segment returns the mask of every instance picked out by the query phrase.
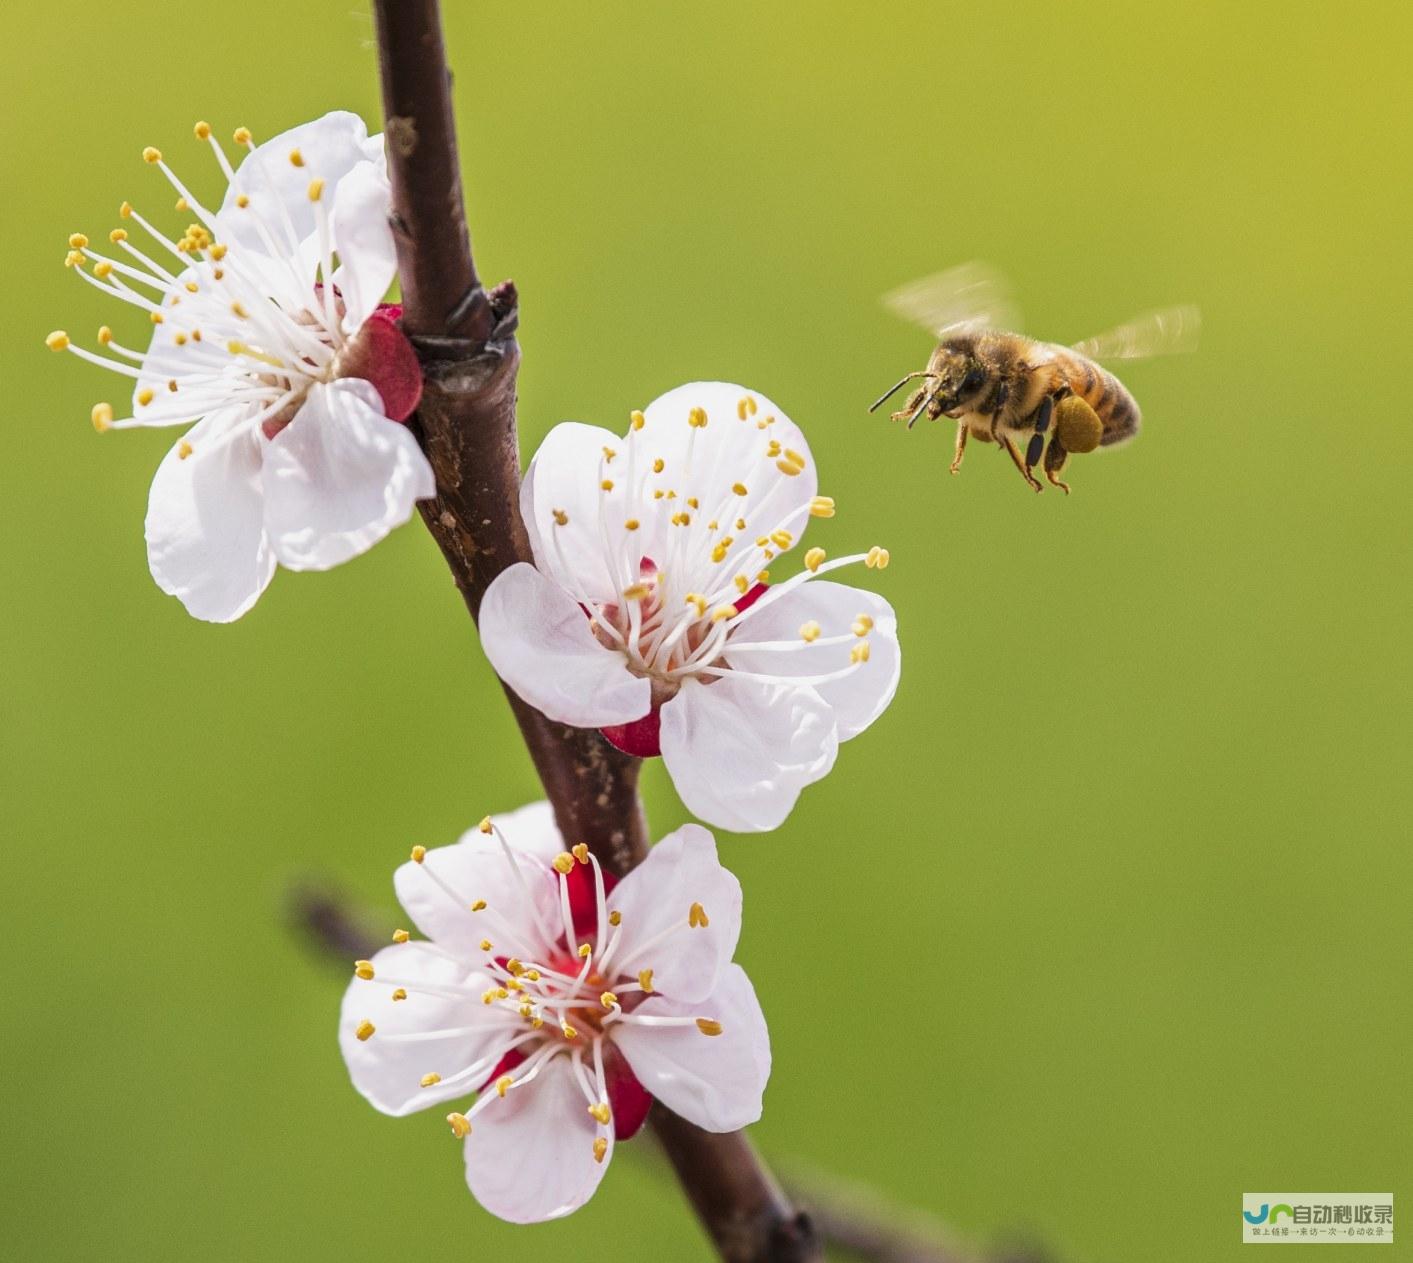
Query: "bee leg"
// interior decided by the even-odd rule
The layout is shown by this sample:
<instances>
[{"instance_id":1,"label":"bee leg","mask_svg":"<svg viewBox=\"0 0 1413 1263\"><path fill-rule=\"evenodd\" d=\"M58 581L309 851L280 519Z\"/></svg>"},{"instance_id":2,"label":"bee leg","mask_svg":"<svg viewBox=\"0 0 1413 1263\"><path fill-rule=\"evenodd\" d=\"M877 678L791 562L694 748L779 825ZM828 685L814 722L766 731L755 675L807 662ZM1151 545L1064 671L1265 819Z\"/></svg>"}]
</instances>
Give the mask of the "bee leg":
<instances>
[{"instance_id":1,"label":"bee leg","mask_svg":"<svg viewBox=\"0 0 1413 1263\"><path fill-rule=\"evenodd\" d=\"M950 472L954 475L958 473L963 460L969 434L969 425L964 421L959 421L958 425L955 445L954 458L950 466Z\"/></svg>"},{"instance_id":2,"label":"bee leg","mask_svg":"<svg viewBox=\"0 0 1413 1263\"><path fill-rule=\"evenodd\" d=\"M1051 439L1045 452L1043 466L1046 477L1049 482L1069 495L1070 487L1056 476L1064 467L1069 454L1056 434Z\"/></svg>"},{"instance_id":3,"label":"bee leg","mask_svg":"<svg viewBox=\"0 0 1413 1263\"><path fill-rule=\"evenodd\" d=\"M1030 486L1037 492L1043 492L1043 485L1036 479L1022 459L1021 454L1009 436L1003 434L998 440L1010 456L1015 466Z\"/></svg>"},{"instance_id":4,"label":"bee leg","mask_svg":"<svg viewBox=\"0 0 1413 1263\"><path fill-rule=\"evenodd\" d=\"M909 396L903 408L890 414L890 421L909 421L914 418L926 397L928 387L920 387Z\"/></svg>"}]
</instances>

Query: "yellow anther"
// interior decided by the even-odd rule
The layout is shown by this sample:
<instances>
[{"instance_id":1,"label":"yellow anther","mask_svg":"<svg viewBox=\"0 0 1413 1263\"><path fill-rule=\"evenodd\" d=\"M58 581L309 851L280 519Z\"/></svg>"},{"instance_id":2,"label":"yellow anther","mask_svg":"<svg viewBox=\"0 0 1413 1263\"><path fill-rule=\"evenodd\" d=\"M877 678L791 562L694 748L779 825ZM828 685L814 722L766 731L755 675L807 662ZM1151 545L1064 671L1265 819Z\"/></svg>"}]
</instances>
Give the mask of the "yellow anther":
<instances>
[{"instance_id":1,"label":"yellow anther","mask_svg":"<svg viewBox=\"0 0 1413 1263\"><path fill-rule=\"evenodd\" d=\"M87 260L85 254L79 250L70 250L65 257L65 264L66 268L78 268L84 266Z\"/></svg>"},{"instance_id":2,"label":"yellow anther","mask_svg":"<svg viewBox=\"0 0 1413 1263\"><path fill-rule=\"evenodd\" d=\"M449 1125L454 1136L458 1140L464 1139L472 1132L472 1126L464 1114L457 1112L453 1112L446 1115L446 1120Z\"/></svg>"},{"instance_id":3,"label":"yellow anther","mask_svg":"<svg viewBox=\"0 0 1413 1263\"><path fill-rule=\"evenodd\" d=\"M91 411L91 419L94 429L101 434L111 428L114 417L114 411L110 403L103 402L94 405Z\"/></svg>"},{"instance_id":4,"label":"yellow anther","mask_svg":"<svg viewBox=\"0 0 1413 1263\"><path fill-rule=\"evenodd\" d=\"M611 492L614 488L614 482L610 479L604 479L600 485L602 490L606 492Z\"/></svg>"},{"instance_id":5,"label":"yellow anther","mask_svg":"<svg viewBox=\"0 0 1413 1263\"><path fill-rule=\"evenodd\" d=\"M780 443L776 440L772 439L768 441L767 454L768 457L773 458L780 456L782 449Z\"/></svg>"},{"instance_id":6,"label":"yellow anther","mask_svg":"<svg viewBox=\"0 0 1413 1263\"><path fill-rule=\"evenodd\" d=\"M398 928L392 933L392 942L396 944L402 944L408 942L410 938L410 934L406 929Z\"/></svg>"},{"instance_id":7,"label":"yellow anther","mask_svg":"<svg viewBox=\"0 0 1413 1263\"><path fill-rule=\"evenodd\" d=\"M695 608L698 617L705 617L707 606L707 601L703 595L696 593L688 593L685 598L684 603Z\"/></svg>"},{"instance_id":8,"label":"yellow anther","mask_svg":"<svg viewBox=\"0 0 1413 1263\"><path fill-rule=\"evenodd\" d=\"M739 612L736 606L731 604L725 604L717 607L712 613L711 619L713 623L717 623L727 620L736 616Z\"/></svg>"},{"instance_id":9,"label":"yellow anther","mask_svg":"<svg viewBox=\"0 0 1413 1263\"><path fill-rule=\"evenodd\" d=\"M558 853L552 862L554 869L562 875L568 875L573 869L575 861L573 857L568 851Z\"/></svg>"},{"instance_id":10,"label":"yellow anther","mask_svg":"<svg viewBox=\"0 0 1413 1263\"><path fill-rule=\"evenodd\" d=\"M89 239L85 234L79 233L73 233L68 239L69 248L80 250L86 248L89 244Z\"/></svg>"},{"instance_id":11,"label":"yellow anther","mask_svg":"<svg viewBox=\"0 0 1413 1263\"><path fill-rule=\"evenodd\" d=\"M165 322L163 315L159 312L150 312L150 320L153 325L160 325Z\"/></svg>"},{"instance_id":12,"label":"yellow anther","mask_svg":"<svg viewBox=\"0 0 1413 1263\"><path fill-rule=\"evenodd\" d=\"M766 569L762 569L757 573L755 581L758 584L768 584L770 577L770 572Z\"/></svg>"},{"instance_id":13,"label":"yellow anther","mask_svg":"<svg viewBox=\"0 0 1413 1263\"><path fill-rule=\"evenodd\" d=\"M219 243L211 244L208 254L211 259L218 262L225 258L229 248L224 244Z\"/></svg>"},{"instance_id":14,"label":"yellow anther","mask_svg":"<svg viewBox=\"0 0 1413 1263\"><path fill-rule=\"evenodd\" d=\"M652 468L654 473L658 474L662 473L665 467L665 461L661 458L656 458L653 462Z\"/></svg>"},{"instance_id":15,"label":"yellow anther","mask_svg":"<svg viewBox=\"0 0 1413 1263\"><path fill-rule=\"evenodd\" d=\"M194 134L197 139L205 141L210 138L212 130L210 124L204 121L198 121L194 126Z\"/></svg>"},{"instance_id":16,"label":"yellow anther","mask_svg":"<svg viewBox=\"0 0 1413 1263\"><path fill-rule=\"evenodd\" d=\"M630 423L633 430L638 431L644 427L645 423L645 416L643 412L639 410L633 410L630 415Z\"/></svg>"},{"instance_id":17,"label":"yellow anther","mask_svg":"<svg viewBox=\"0 0 1413 1263\"><path fill-rule=\"evenodd\" d=\"M623 590L623 597L628 600L642 600L651 595L652 590L651 586L643 583L636 583Z\"/></svg>"},{"instance_id":18,"label":"yellow anther","mask_svg":"<svg viewBox=\"0 0 1413 1263\"><path fill-rule=\"evenodd\" d=\"M698 1018L696 1024L701 1033L708 1036L718 1036L722 1034L723 1028L720 1022L712 1019Z\"/></svg>"},{"instance_id":19,"label":"yellow anther","mask_svg":"<svg viewBox=\"0 0 1413 1263\"><path fill-rule=\"evenodd\" d=\"M566 1022L561 1025L561 1030L565 1038L569 1040L575 1039L578 1035L578 1031Z\"/></svg>"},{"instance_id":20,"label":"yellow anther","mask_svg":"<svg viewBox=\"0 0 1413 1263\"><path fill-rule=\"evenodd\" d=\"M304 167L305 163L304 157L299 149L295 148L290 151L289 156L289 160L294 167L299 168Z\"/></svg>"},{"instance_id":21,"label":"yellow anther","mask_svg":"<svg viewBox=\"0 0 1413 1263\"><path fill-rule=\"evenodd\" d=\"M161 161L162 156L160 150L154 147L148 146L143 149L142 154L144 161L150 164L155 164Z\"/></svg>"},{"instance_id":22,"label":"yellow anther","mask_svg":"<svg viewBox=\"0 0 1413 1263\"><path fill-rule=\"evenodd\" d=\"M737 482L732 485L732 490L734 494L740 497L744 497L749 494L748 489L742 482Z\"/></svg>"},{"instance_id":23,"label":"yellow anther","mask_svg":"<svg viewBox=\"0 0 1413 1263\"><path fill-rule=\"evenodd\" d=\"M693 407L689 413L689 425L693 428L705 428L708 423L708 417L706 411L700 407Z\"/></svg>"},{"instance_id":24,"label":"yellow anther","mask_svg":"<svg viewBox=\"0 0 1413 1263\"><path fill-rule=\"evenodd\" d=\"M756 399L752 396L747 396L745 402L748 415L755 415L758 409Z\"/></svg>"},{"instance_id":25,"label":"yellow anther","mask_svg":"<svg viewBox=\"0 0 1413 1263\"><path fill-rule=\"evenodd\" d=\"M405 988L401 987L397 987L391 994L391 999L396 1002L406 1000L408 994Z\"/></svg>"},{"instance_id":26,"label":"yellow anther","mask_svg":"<svg viewBox=\"0 0 1413 1263\"><path fill-rule=\"evenodd\" d=\"M504 987L498 987L496 990L496 997L499 999L507 999L509 995L508 989Z\"/></svg>"},{"instance_id":27,"label":"yellow anther","mask_svg":"<svg viewBox=\"0 0 1413 1263\"><path fill-rule=\"evenodd\" d=\"M701 903L694 901L689 910L689 927L695 928L699 927L704 928L709 925L709 919Z\"/></svg>"},{"instance_id":28,"label":"yellow anther","mask_svg":"<svg viewBox=\"0 0 1413 1263\"><path fill-rule=\"evenodd\" d=\"M653 992L654 988L653 983L653 969L649 968L645 968L638 973L638 981L640 986L644 992L649 993Z\"/></svg>"},{"instance_id":29,"label":"yellow anther","mask_svg":"<svg viewBox=\"0 0 1413 1263\"><path fill-rule=\"evenodd\" d=\"M488 938L484 938L479 942L480 950L487 953L493 949L493 944Z\"/></svg>"},{"instance_id":30,"label":"yellow anther","mask_svg":"<svg viewBox=\"0 0 1413 1263\"><path fill-rule=\"evenodd\" d=\"M410 857L413 862L420 864L424 862L426 855L426 848L420 845L416 845L411 849Z\"/></svg>"},{"instance_id":31,"label":"yellow anther","mask_svg":"<svg viewBox=\"0 0 1413 1263\"><path fill-rule=\"evenodd\" d=\"M638 519L634 518L630 518L625 521L625 529L629 531L635 531L639 529L640 523Z\"/></svg>"},{"instance_id":32,"label":"yellow anther","mask_svg":"<svg viewBox=\"0 0 1413 1263\"><path fill-rule=\"evenodd\" d=\"M600 1001L601 1005L606 1009L612 1009L619 1003L617 995L611 991L606 991L601 994Z\"/></svg>"},{"instance_id":33,"label":"yellow anther","mask_svg":"<svg viewBox=\"0 0 1413 1263\"><path fill-rule=\"evenodd\" d=\"M508 1089L513 1085L514 1079L509 1075L502 1075L495 1081L495 1087L498 1097L504 1098Z\"/></svg>"},{"instance_id":34,"label":"yellow anther","mask_svg":"<svg viewBox=\"0 0 1413 1263\"><path fill-rule=\"evenodd\" d=\"M130 218L133 213L133 208L130 202L125 201L120 205L119 212L120 217L125 218Z\"/></svg>"},{"instance_id":35,"label":"yellow anther","mask_svg":"<svg viewBox=\"0 0 1413 1263\"><path fill-rule=\"evenodd\" d=\"M178 212L184 212L190 209L190 205L185 197L179 197L174 204L174 209Z\"/></svg>"},{"instance_id":36,"label":"yellow anther","mask_svg":"<svg viewBox=\"0 0 1413 1263\"><path fill-rule=\"evenodd\" d=\"M803 472L803 466L787 459L781 459L776 461L776 468L783 474L789 477L793 477L797 476Z\"/></svg>"},{"instance_id":37,"label":"yellow anther","mask_svg":"<svg viewBox=\"0 0 1413 1263\"><path fill-rule=\"evenodd\" d=\"M525 973L525 966L516 958L512 957L507 959L505 968L512 976L517 977Z\"/></svg>"},{"instance_id":38,"label":"yellow anther","mask_svg":"<svg viewBox=\"0 0 1413 1263\"><path fill-rule=\"evenodd\" d=\"M177 393L179 389L178 382L174 379L170 379L167 384L167 388L170 393Z\"/></svg>"},{"instance_id":39,"label":"yellow anther","mask_svg":"<svg viewBox=\"0 0 1413 1263\"><path fill-rule=\"evenodd\" d=\"M747 524L745 518L738 518L735 524L735 528L740 531L745 531L747 528Z\"/></svg>"},{"instance_id":40,"label":"yellow anther","mask_svg":"<svg viewBox=\"0 0 1413 1263\"><path fill-rule=\"evenodd\" d=\"M518 1011L521 1017L529 1020L533 1014L533 1006L527 1001L521 1005Z\"/></svg>"},{"instance_id":41,"label":"yellow anther","mask_svg":"<svg viewBox=\"0 0 1413 1263\"><path fill-rule=\"evenodd\" d=\"M97 333L97 339L100 344L106 346L110 344L113 338L113 332L109 326L105 325L100 327Z\"/></svg>"},{"instance_id":42,"label":"yellow anther","mask_svg":"<svg viewBox=\"0 0 1413 1263\"><path fill-rule=\"evenodd\" d=\"M800 627L799 632L802 639L807 643L813 643L821 635L822 629L820 624L814 620L809 620Z\"/></svg>"},{"instance_id":43,"label":"yellow anther","mask_svg":"<svg viewBox=\"0 0 1413 1263\"><path fill-rule=\"evenodd\" d=\"M487 904L484 899L477 899L470 905L471 911L476 912L482 911L486 908Z\"/></svg>"},{"instance_id":44,"label":"yellow anther","mask_svg":"<svg viewBox=\"0 0 1413 1263\"><path fill-rule=\"evenodd\" d=\"M868 640L860 640L857 644L852 647L850 653L850 663L855 664L865 663L869 660L870 654L870 646Z\"/></svg>"},{"instance_id":45,"label":"yellow anther","mask_svg":"<svg viewBox=\"0 0 1413 1263\"><path fill-rule=\"evenodd\" d=\"M183 346L187 343L188 339L187 335L183 332L176 332L173 339L176 346Z\"/></svg>"},{"instance_id":46,"label":"yellow anther","mask_svg":"<svg viewBox=\"0 0 1413 1263\"><path fill-rule=\"evenodd\" d=\"M851 626L852 633L858 637L862 637L868 634L874 627L874 620L869 616L865 614L859 614Z\"/></svg>"},{"instance_id":47,"label":"yellow anther","mask_svg":"<svg viewBox=\"0 0 1413 1263\"><path fill-rule=\"evenodd\" d=\"M622 918L621 912L615 910L609 913L608 919L610 925L615 927L621 924Z\"/></svg>"},{"instance_id":48,"label":"yellow anther","mask_svg":"<svg viewBox=\"0 0 1413 1263\"><path fill-rule=\"evenodd\" d=\"M193 281L187 281L184 287L189 293L195 294L199 292L199 287L197 283Z\"/></svg>"},{"instance_id":49,"label":"yellow anther","mask_svg":"<svg viewBox=\"0 0 1413 1263\"><path fill-rule=\"evenodd\" d=\"M244 194L239 194L236 199L236 205L242 209L249 207L250 201L248 196Z\"/></svg>"},{"instance_id":50,"label":"yellow anther","mask_svg":"<svg viewBox=\"0 0 1413 1263\"><path fill-rule=\"evenodd\" d=\"M243 126L235 129L233 133L233 142L238 145L250 145L252 138L250 130Z\"/></svg>"},{"instance_id":51,"label":"yellow anther","mask_svg":"<svg viewBox=\"0 0 1413 1263\"><path fill-rule=\"evenodd\" d=\"M248 318L248 312L241 303L237 301L231 304L231 310L233 314L239 318L244 319Z\"/></svg>"},{"instance_id":52,"label":"yellow anther","mask_svg":"<svg viewBox=\"0 0 1413 1263\"><path fill-rule=\"evenodd\" d=\"M592 1151L596 1162L602 1163L606 1156L608 1144L607 1139L603 1137L599 1137L594 1140L592 1147Z\"/></svg>"},{"instance_id":53,"label":"yellow anther","mask_svg":"<svg viewBox=\"0 0 1413 1263\"><path fill-rule=\"evenodd\" d=\"M127 230L120 228L116 228L110 231L109 236L110 243L114 244L118 244L126 240L128 236Z\"/></svg>"},{"instance_id":54,"label":"yellow anther","mask_svg":"<svg viewBox=\"0 0 1413 1263\"><path fill-rule=\"evenodd\" d=\"M616 450L604 445L601 450L606 463L611 463L617 454Z\"/></svg>"},{"instance_id":55,"label":"yellow anther","mask_svg":"<svg viewBox=\"0 0 1413 1263\"><path fill-rule=\"evenodd\" d=\"M45 340L46 346L53 351L62 351L68 349L71 340L65 331L57 330L50 333Z\"/></svg>"},{"instance_id":56,"label":"yellow anther","mask_svg":"<svg viewBox=\"0 0 1413 1263\"><path fill-rule=\"evenodd\" d=\"M743 575L738 575L733 581L734 585L740 594L744 595L749 590L750 584L748 579Z\"/></svg>"},{"instance_id":57,"label":"yellow anther","mask_svg":"<svg viewBox=\"0 0 1413 1263\"><path fill-rule=\"evenodd\" d=\"M518 979L513 978L507 981L506 986L509 991L518 993L524 990L523 986Z\"/></svg>"},{"instance_id":58,"label":"yellow anther","mask_svg":"<svg viewBox=\"0 0 1413 1263\"><path fill-rule=\"evenodd\" d=\"M588 866L589 860L589 849L587 844L581 842L571 848L571 852L576 860L582 865Z\"/></svg>"},{"instance_id":59,"label":"yellow anther","mask_svg":"<svg viewBox=\"0 0 1413 1263\"><path fill-rule=\"evenodd\" d=\"M566 512L561 509L553 509L551 514L556 525L561 526L567 525L569 520Z\"/></svg>"},{"instance_id":60,"label":"yellow anther","mask_svg":"<svg viewBox=\"0 0 1413 1263\"><path fill-rule=\"evenodd\" d=\"M611 1118L610 1108L606 1101L587 1106L587 1112L602 1125L607 1126Z\"/></svg>"},{"instance_id":61,"label":"yellow anther","mask_svg":"<svg viewBox=\"0 0 1413 1263\"><path fill-rule=\"evenodd\" d=\"M375 971L372 962L368 960L359 960L355 962L355 975L362 980L373 980Z\"/></svg>"},{"instance_id":62,"label":"yellow anther","mask_svg":"<svg viewBox=\"0 0 1413 1263\"><path fill-rule=\"evenodd\" d=\"M592 946L588 943L582 943L578 949L578 955L583 959L588 959L592 954Z\"/></svg>"},{"instance_id":63,"label":"yellow anther","mask_svg":"<svg viewBox=\"0 0 1413 1263\"><path fill-rule=\"evenodd\" d=\"M544 1019L540 1017L536 1017L531 1020L531 1025L533 1029L540 1029L544 1024Z\"/></svg>"},{"instance_id":64,"label":"yellow anther","mask_svg":"<svg viewBox=\"0 0 1413 1263\"><path fill-rule=\"evenodd\" d=\"M144 407L151 404L155 396L154 391L149 388L145 388L137 394L137 404Z\"/></svg>"},{"instance_id":65,"label":"yellow anther","mask_svg":"<svg viewBox=\"0 0 1413 1263\"><path fill-rule=\"evenodd\" d=\"M832 497L824 496L816 496L811 499L810 511L811 517L822 518L832 518L836 511L835 501Z\"/></svg>"},{"instance_id":66,"label":"yellow anther","mask_svg":"<svg viewBox=\"0 0 1413 1263\"><path fill-rule=\"evenodd\" d=\"M815 547L808 550L804 557L804 564L811 573L817 572L820 566L825 560L827 555L824 549Z\"/></svg>"},{"instance_id":67,"label":"yellow anther","mask_svg":"<svg viewBox=\"0 0 1413 1263\"><path fill-rule=\"evenodd\" d=\"M700 508L699 500L695 497L688 497L686 502L691 509L695 510Z\"/></svg>"},{"instance_id":68,"label":"yellow anther","mask_svg":"<svg viewBox=\"0 0 1413 1263\"><path fill-rule=\"evenodd\" d=\"M192 340L198 343L202 341L202 332L198 329L193 329L190 336Z\"/></svg>"},{"instance_id":69,"label":"yellow anther","mask_svg":"<svg viewBox=\"0 0 1413 1263\"><path fill-rule=\"evenodd\" d=\"M374 1025L371 1021L364 1019L356 1028L354 1033L357 1039L361 1042L365 1042L374 1034L376 1029Z\"/></svg>"},{"instance_id":70,"label":"yellow anther","mask_svg":"<svg viewBox=\"0 0 1413 1263\"><path fill-rule=\"evenodd\" d=\"M493 831L493 825L490 817L487 815L482 818L477 827L482 834L490 835Z\"/></svg>"},{"instance_id":71,"label":"yellow anther","mask_svg":"<svg viewBox=\"0 0 1413 1263\"><path fill-rule=\"evenodd\" d=\"M482 1004L489 1006L496 1000L496 988L491 988L481 994Z\"/></svg>"},{"instance_id":72,"label":"yellow anther","mask_svg":"<svg viewBox=\"0 0 1413 1263\"><path fill-rule=\"evenodd\" d=\"M307 192L309 200L316 203L320 201L325 185L325 180L322 178L316 178L311 180L308 186Z\"/></svg>"},{"instance_id":73,"label":"yellow anther","mask_svg":"<svg viewBox=\"0 0 1413 1263\"><path fill-rule=\"evenodd\" d=\"M712 561L719 564L724 561L729 553L729 546L724 539L713 546L710 556Z\"/></svg>"},{"instance_id":74,"label":"yellow anther","mask_svg":"<svg viewBox=\"0 0 1413 1263\"><path fill-rule=\"evenodd\" d=\"M438 1073L430 1072L421 1077L419 1085L423 1088L427 1088L435 1085L441 1081L441 1077Z\"/></svg>"},{"instance_id":75,"label":"yellow anther","mask_svg":"<svg viewBox=\"0 0 1413 1263\"><path fill-rule=\"evenodd\" d=\"M789 549L793 544L794 538L791 532L782 529L772 532L769 538L772 543L779 549L783 551Z\"/></svg>"},{"instance_id":76,"label":"yellow anther","mask_svg":"<svg viewBox=\"0 0 1413 1263\"><path fill-rule=\"evenodd\" d=\"M874 546L869 551L865 559L865 567L881 569L888 567L890 559L889 551L885 548Z\"/></svg>"},{"instance_id":77,"label":"yellow anther","mask_svg":"<svg viewBox=\"0 0 1413 1263\"><path fill-rule=\"evenodd\" d=\"M538 970L532 968L527 971L525 976L528 981L539 981L541 975Z\"/></svg>"}]
</instances>

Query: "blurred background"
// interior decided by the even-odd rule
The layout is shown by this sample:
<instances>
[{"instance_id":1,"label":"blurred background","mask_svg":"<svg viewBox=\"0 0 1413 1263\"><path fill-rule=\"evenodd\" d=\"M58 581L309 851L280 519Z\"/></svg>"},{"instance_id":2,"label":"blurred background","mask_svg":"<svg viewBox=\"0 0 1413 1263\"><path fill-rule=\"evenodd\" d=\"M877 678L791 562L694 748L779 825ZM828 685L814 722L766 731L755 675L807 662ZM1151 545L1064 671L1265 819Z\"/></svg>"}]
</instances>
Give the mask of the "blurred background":
<instances>
[{"instance_id":1,"label":"blurred background","mask_svg":"<svg viewBox=\"0 0 1413 1263\"><path fill-rule=\"evenodd\" d=\"M885 542L894 564L876 580L898 608L907 652L899 699L774 836L722 839L748 894L742 952L771 1019L776 1067L757 1141L782 1171L832 1171L985 1241L1031 1233L1071 1263L1240 1259L1237 1204L1248 1189L1389 1191L1413 1207L1409 1037L1409 456L1409 9L1393 5L721 3L704 6L451 4L448 18L473 237L487 282L512 274L522 293L524 454L566 417L609 424L683 380L722 377L765 391L805 427L839 516L810 530L830 551ZM42 347L47 331L122 321L62 268L67 233L107 231L123 198L161 198L138 152L151 143L197 180L212 169L189 129L196 118L266 136L337 106L379 116L371 20L357 0L299 5L249 0L232 16L77 1L11 13L5 45L4 456L0 460L0 758L5 938L0 1238L10 1259L709 1258L680 1195L643 1146L625 1150L593 1203L567 1223L512 1230L475 1206L440 1117L381 1118L349 1087L333 1034L346 967L315 959L283 923L284 891L301 874L324 874L392 926L391 872L413 843L443 844L480 816L538 796L529 762L437 551L418 523L329 575L280 575L251 615L225 629L196 623L150 582L141 538L148 484L171 433L93 435L87 412L113 379ZM1124 372L1146 415L1135 445L1071 463L1072 496L1028 493L1003 455L973 446L961 477L949 479L950 426L903 431L863 411L882 388L926 359L931 343L879 309L882 290L972 257L1014 276L1031 334L1071 342L1156 305L1193 300L1205 313L1202 353ZM655 837L685 819L659 766L645 777Z\"/></svg>"}]
</instances>

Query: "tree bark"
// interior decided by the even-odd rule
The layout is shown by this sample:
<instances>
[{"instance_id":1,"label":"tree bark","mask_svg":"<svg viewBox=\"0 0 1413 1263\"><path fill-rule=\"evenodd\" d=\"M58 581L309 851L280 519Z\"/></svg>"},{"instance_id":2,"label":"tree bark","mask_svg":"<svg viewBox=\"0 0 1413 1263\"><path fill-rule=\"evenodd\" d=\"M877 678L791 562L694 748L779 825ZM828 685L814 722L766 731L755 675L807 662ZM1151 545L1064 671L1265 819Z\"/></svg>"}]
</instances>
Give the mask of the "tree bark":
<instances>
[{"instance_id":1,"label":"tree bark","mask_svg":"<svg viewBox=\"0 0 1413 1263\"><path fill-rule=\"evenodd\" d=\"M474 620L489 583L508 565L533 559L519 509L519 463L515 421L518 297L512 281L486 292L477 276L466 226L447 61L437 0L375 0L389 176L403 301L403 326L424 364L424 393L414 422L436 476L437 496L419 506ZM657 1104L651 1117L656 1134L721 1257L734 1263L805 1263L823 1256L807 1217L795 1212L742 1133L712 1135L694 1127ZM637 791L640 762L616 750L600 734L553 723L507 690L507 696L565 839L586 842L606 867L621 876L647 854L647 828Z\"/></svg>"}]
</instances>

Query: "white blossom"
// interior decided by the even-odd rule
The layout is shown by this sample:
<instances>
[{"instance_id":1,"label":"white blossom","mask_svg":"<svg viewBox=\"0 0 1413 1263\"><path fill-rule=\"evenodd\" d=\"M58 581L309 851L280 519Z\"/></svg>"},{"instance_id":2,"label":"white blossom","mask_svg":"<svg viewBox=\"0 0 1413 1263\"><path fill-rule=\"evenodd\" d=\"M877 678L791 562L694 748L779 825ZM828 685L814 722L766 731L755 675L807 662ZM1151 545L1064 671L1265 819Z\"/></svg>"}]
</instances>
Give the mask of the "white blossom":
<instances>
[{"instance_id":1,"label":"white blossom","mask_svg":"<svg viewBox=\"0 0 1413 1263\"><path fill-rule=\"evenodd\" d=\"M746 973L731 961L741 924L741 886L718 862L712 834L691 824L662 839L641 865L616 884L582 844L567 852L547 803L537 803L476 827L451 847L416 849L394 877L399 899L425 940L401 930L370 960L358 961L342 1007L339 1038L355 1087L383 1113L402 1115L478 1094L474 1104L446 1115L454 1136L463 1141L466 1175L471 1192L490 1212L515 1223L568 1215L593 1195L617 1143L639 1128L654 1097L687 1120L710 1131L733 1131L758 1119L771 1062L764 1018Z\"/></svg>"},{"instance_id":2,"label":"white blossom","mask_svg":"<svg viewBox=\"0 0 1413 1263\"><path fill-rule=\"evenodd\" d=\"M870 592L822 579L827 572L857 562L881 570L889 560L882 547L828 561L820 547L807 550L800 573L777 582L768 568L797 545L811 517L833 517L834 501L820 494L805 437L781 410L762 395L724 382L680 386L633 415L626 436L581 423L560 424L549 433L527 472L520 494L536 563L511 565L490 585L479 614L483 646L496 671L522 698L554 720L599 729L629 754L661 754L682 800L702 820L738 831L768 831L786 819L802 788L828 774L840 742L861 733L883 712L896 690L901 665L895 617L889 602Z\"/></svg>"},{"instance_id":3,"label":"white blossom","mask_svg":"<svg viewBox=\"0 0 1413 1263\"><path fill-rule=\"evenodd\" d=\"M99 431L144 426L191 426L160 465L151 488L146 528L150 568L157 584L203 620L231 621L250 609L278 565L297 570L328 569L364 551L409 517L416 500L434 495L433 471L403 421L417 404L421 380L414 352L395 324L396 310L379 306L397 269L388 216L390 196L380 135L370 138L357 115L336 111L257 146L244 127L233 135L246 157L235 169L207 123L196 124L196 136L213 154L226 189L217 209L208 209L153 147L143 155L174 187L187 228L171 235L127 201L103 252L80 232L70 237L69 265L84 281L144 314L151 324L146 350L131 349L106 325L98 331L99 351L81 347L59 330L47 342L134 380L130 415L117 417L110 402L96 404L91 418Z\"/></svg>"}]
</instances>

